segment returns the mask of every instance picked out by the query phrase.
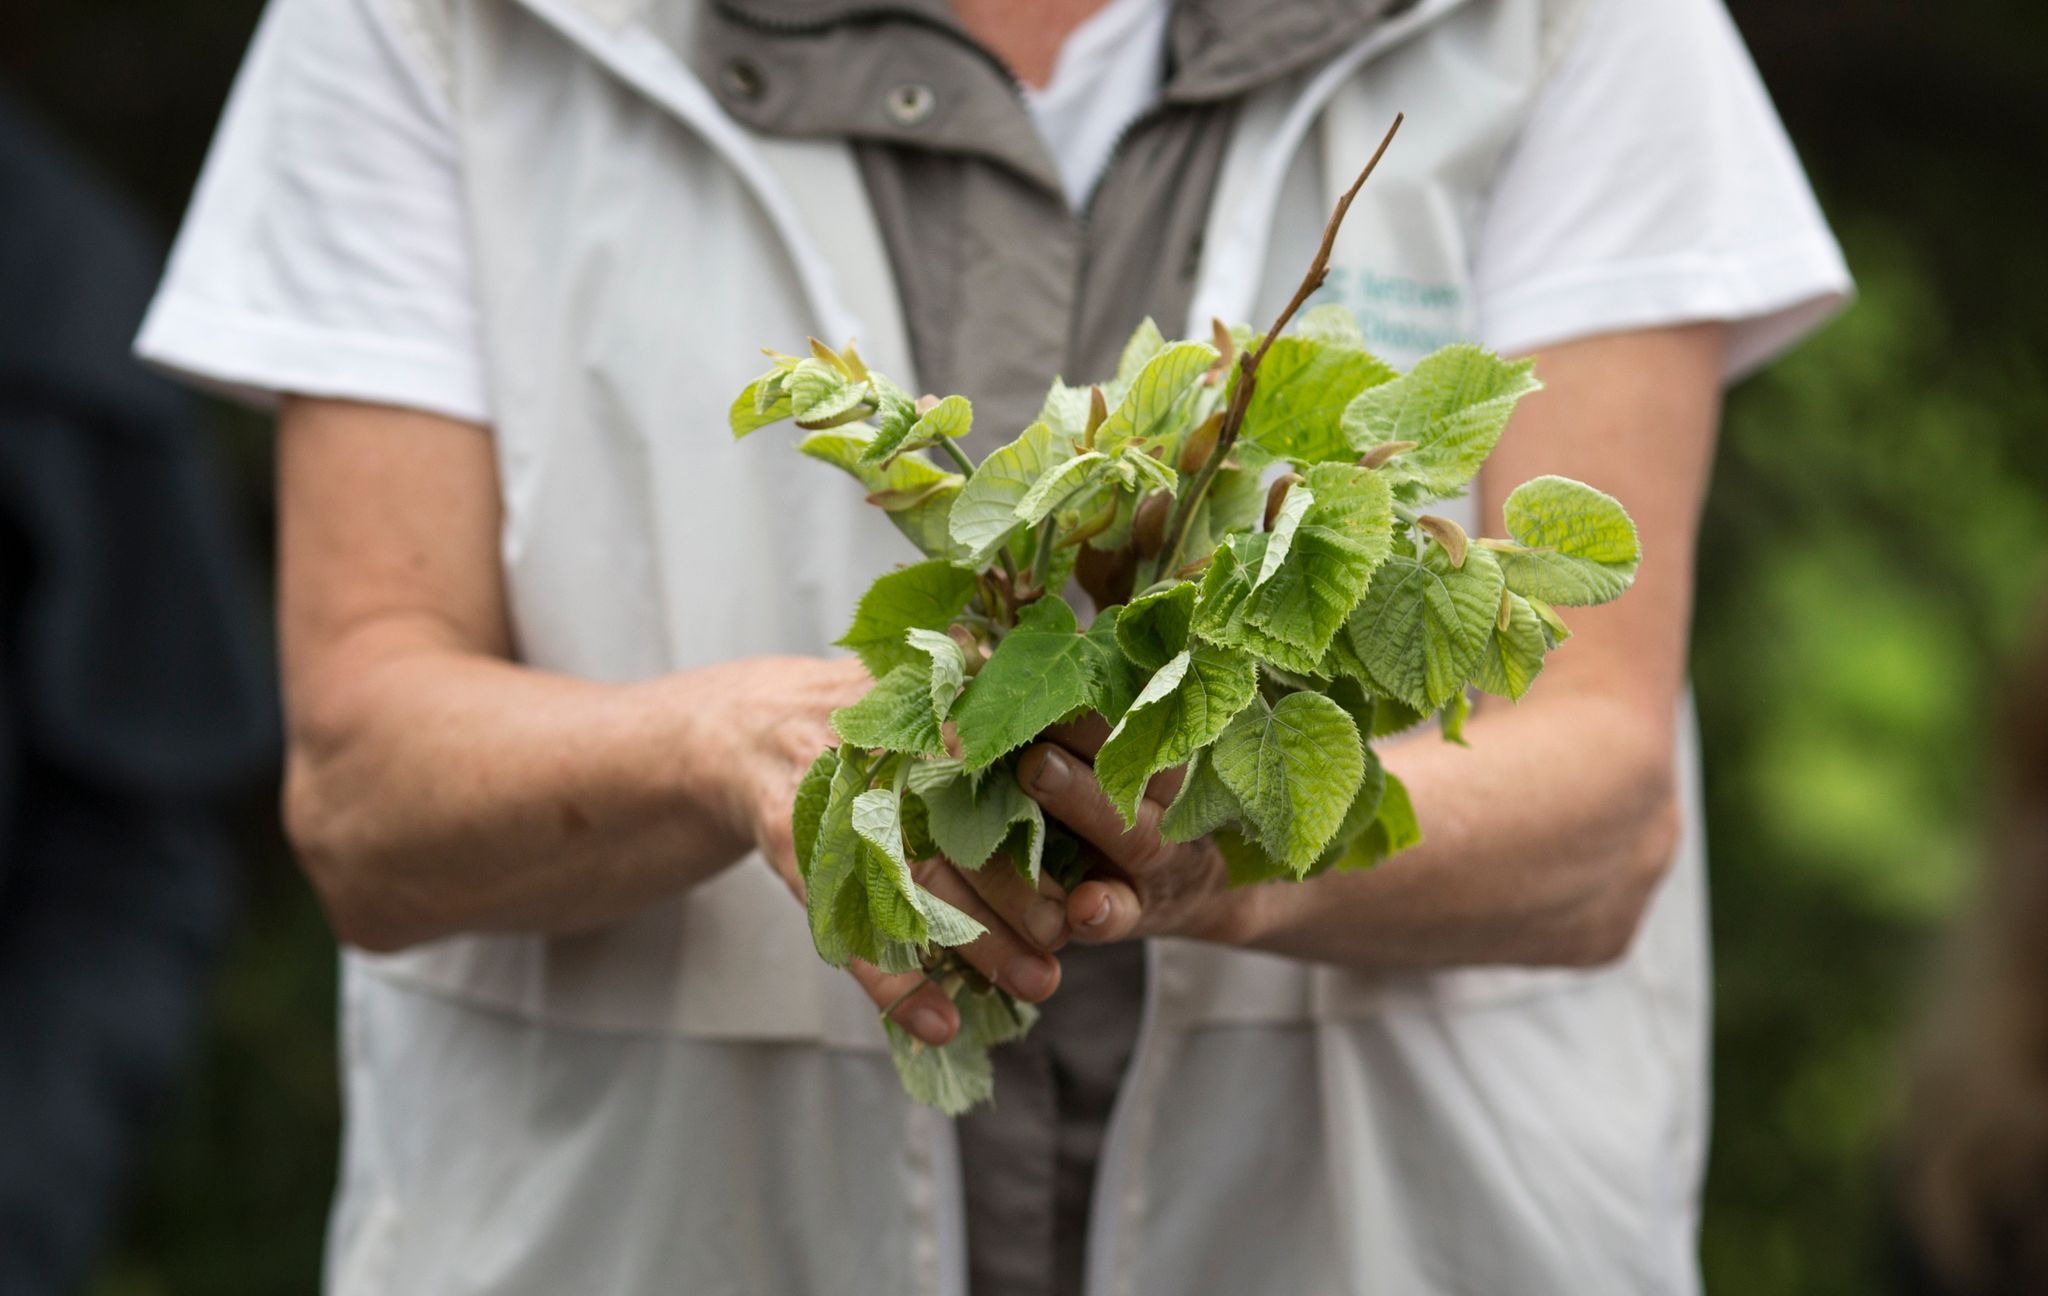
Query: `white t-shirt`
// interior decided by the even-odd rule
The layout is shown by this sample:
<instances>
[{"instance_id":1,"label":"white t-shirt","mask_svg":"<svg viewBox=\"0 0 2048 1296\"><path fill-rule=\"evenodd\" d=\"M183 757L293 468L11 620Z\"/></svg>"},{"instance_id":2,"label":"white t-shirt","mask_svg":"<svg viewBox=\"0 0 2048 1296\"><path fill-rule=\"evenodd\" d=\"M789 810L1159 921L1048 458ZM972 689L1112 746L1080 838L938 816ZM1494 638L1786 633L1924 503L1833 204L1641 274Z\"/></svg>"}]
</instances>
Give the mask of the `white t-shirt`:
<instances>
[{"instance_id":1,"label":"white t-shirt","mask_svg":"<svg viewBox=\"0 0 2048 1296\"><path fill-rule=\"evenodd\" d=\"M1164 83L1170 0L1111 0L1067 35L1045 86L1023 88L1023 100L1058 167L1071 207L1083 209L1125 129L1157 102Z\"/></svg>"},{"instance_id":2,"label":"white t-shirt","mask_svg":"<svg viewBox=\"0 0 2048 1296\"><path fill-rule=\"evenodd\" d=\"M254 397L284 391L412 406L486 423L491 414L472 288L458 156L445 92L373 0L272 0L217 143L138 345L142 355L177 372ZM1722 0L1594 0L1493 185L1475 256L1480 342L1511 353L1598 333L1704 320L1731 322L1730 374L1743 372L1782 350L1843 302L1852 286L1842 257ZM1158 94L1166 0L1114 0L1072 35L1047 86L1026 96L1073 195L1087 194L1123 127Z\"/></svg>"}]
</instances>

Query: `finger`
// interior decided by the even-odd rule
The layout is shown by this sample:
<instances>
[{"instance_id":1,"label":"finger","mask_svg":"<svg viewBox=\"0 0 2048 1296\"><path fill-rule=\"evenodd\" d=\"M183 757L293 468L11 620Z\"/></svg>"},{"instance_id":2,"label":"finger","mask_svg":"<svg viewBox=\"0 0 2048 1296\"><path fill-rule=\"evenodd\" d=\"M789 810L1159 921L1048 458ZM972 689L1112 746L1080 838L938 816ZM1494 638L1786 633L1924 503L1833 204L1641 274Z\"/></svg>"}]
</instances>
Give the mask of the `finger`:
<instances>
[{"instance_id":1,"label":"finger","mask_svg":"<svg viewBox=\"0 0 2048 1296\"><path fill-rule=\"evenodd\" d=\"M1112 726L1098 713L1090 712L1079 720L1051 727L1045 736L1091 762L1110 734Z\"/></svg>"},{"instance_id":2,"label":"finger","mask_svg":"<svg viewBox=\"0 0 2048 1296\"><path fill-rule=\"evenodd\" d=\"M1039 744L1030 749L1019 764L1017 776L1022 787L1049 814L1058 819L1117 866L1137 873L1159 863L1164 852L1157 828L1163 806L1149 798L1140 799L1135 826L1127 828L1121 816L1100 787L1091 770L1062 748L1049 744Z\"/></svg>"},{"instance_id":3,"label":"finger","mask_svg":"<svg viewBox=\"0 0 2048 1296\"><path fill-rule=\"evenodd\" d=\"M953 1037L959 1026L958 1010L941 988L926 982L922 972L886 974L865 961L854 960L848 969L881 1011L912 1035L929 1045L943 1045Z\"/></svg>"},{"instance_id":4,"label":"finger","mask_svg":"<svg viewBox=\"0 0 2048 1296\"><path fill-rule=\"evenodd\" d=\"M1135 933L1142 918L1142 905L1136 892L1127 881L1109 876L1093 876L1077 886L1068 900L1068 912L1076 941L1088 944L1102 944L1126 939Z\"/></svg>"},{"instance_id":5,"label":"finger","mask_svg":"<svg viewBox=\"0 0 2048 1296\"><path fill-rule=\"evenodd\" d=\"M979 870L954 870L1012 930L1026 937L1032 944L1049 953L1057 951L1069 938L1065 891L1049 876L1042 874L1036 886L1019 874L1009 858L998 854Z\"/></svg>"},{"instance_id":6,"label":"finger","mask_svg":"<svg viewBox=\"0 0 2048 1296\"><path fill-rule=\"evenodd\" d=\"M932 893L972 917L986 929L983 935L958 951L987 978L1016 997L1036 1004L1052 995L1060 980L1060 964L1028 943L971 888L956 869L942 860L927 860L913 866L913 876Z\"/></svg>"}]
</instances>

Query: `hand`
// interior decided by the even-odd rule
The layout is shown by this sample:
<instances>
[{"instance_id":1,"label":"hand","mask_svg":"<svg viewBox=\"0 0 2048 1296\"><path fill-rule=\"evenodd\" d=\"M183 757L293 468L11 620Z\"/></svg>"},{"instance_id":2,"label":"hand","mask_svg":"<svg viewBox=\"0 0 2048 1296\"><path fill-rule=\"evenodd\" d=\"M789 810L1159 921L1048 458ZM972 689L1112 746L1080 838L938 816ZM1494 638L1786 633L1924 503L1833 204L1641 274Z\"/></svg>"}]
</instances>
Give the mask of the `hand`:
<instances>
[{"instance_id":1,"label":"hand","mask_svg":"<svg viewBox=\"0 0 2048 1296\"><path fill-rule=\"evenodd\" d=\"M718 729L729 737L720 759L728 774L735 833L763 854L800 900L804 890L796 863L791 823L795 792L802 775L821 752L838 741L829 722L830 711L857 701L874 683L858 661L759 657L714 668L729 676L717 691L725 706ZM1050 954L1066 943L1066 895L1047 877L1036 890L999 857L979 871L963 873L941 859L918 861L911 868L918 883L980 922L988 932L960 950L970 963L1008 992L1028 1002L1043 1002L1058 986L1060 969ZM921 973L886 974L858 959L848 969L872 1000L903 1028L930 1045L945 1044L959 1028L958 1010L937 985L921 985Z\"/></svg>"},{"instance_id":2,"label":"hand","mask_svg":"<svg viewBox=\"0 0 2048 1296\"><path fill-rule=\"evenodd\" d=\"M1149 936L1170 935L1241 944L1256 888L1230 891L1226 862L1208 838L1185 844L1167 842L1157 833L1160 817L1179 789L1185 771L1176 768L1153 777L1140 803L1135 826L1129 829L1097 782L1090 763L1110 731L1098 715L1076 724L1056 727L1020 761L1017 778L1025 792L1080 837L1093 862L1087 877L1068 898L1068 915L1075 940L1095 944Z\"/></svg>"}]
</instances>

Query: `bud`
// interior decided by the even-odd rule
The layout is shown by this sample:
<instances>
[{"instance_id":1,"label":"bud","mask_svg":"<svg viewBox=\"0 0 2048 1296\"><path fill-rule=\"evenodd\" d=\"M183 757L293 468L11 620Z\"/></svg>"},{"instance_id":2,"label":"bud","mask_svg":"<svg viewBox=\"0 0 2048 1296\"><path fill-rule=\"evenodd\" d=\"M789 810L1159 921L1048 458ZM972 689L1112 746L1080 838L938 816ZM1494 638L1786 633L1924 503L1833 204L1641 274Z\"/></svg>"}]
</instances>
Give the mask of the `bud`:
<instances>
[{"instance_id":1,"label":"bud","mask_svg":"<svg viewBox=\"0 0 2048 1296\"><path fill-rule=\"evenodd\" d=\"M1496 620L1498 629L1504 632L1509 629L1512 617L1510 599L1510 591L1504 587L1501 596Z\"/></svg>"},{"instance_id":2,"label":"bud","mask_svg":"<svg viewBox=\"0 0 2048 1296\"><path fill-rule=\"evenodd\" d=\"M853 340L850 339L840 353L840 357L849 376L860 382L869 382L871 376L863 360L858 354Z\"/></svg>"},{"instance_id":3,"label":"bud","mask_svg":"<svg viewBox=\"0 0 2048 1296\"><path fill-rule=\"evenodd\" d=\"M1119 511L1119 497L1112 493L1103 508L1060 538L1057 548L1069 548L1083 543L1106 531L1114 523Z\"/></svg>"},{"instance_id":4,"label":"bud","mask_svg":"<svg viewBox=\"0 0 2048 1296\"><path fill-rule=\"evenodd\" d=\"M926 393L918 398L914 405L915 412L920 418L929 413L941 403L941 398L931 393Z\"/></svg>"},{"instance_id":5,"label":"bud","mask_svg":"<svg viewBox=\"0 0 2048 1296\"><path fill-rule=\"evenodd\" d=\"M1467 558L1468 536L1457 523L1449 519L1433 515L1422 515L1415 524L1444 549L1454 568L1462 569Z\"/></svg>"},{"instance_id":6,"label":"bud","mask_svg":"<svg viewBox=\"0 0 2048 1296\"><path fill-rule=\"evenodd\" d=\"M1163 547L1166 529L1174 498L1171 492L1159 489L1146 496L1139 504L1134 515L1132 531L1133 545L1139 557L1149 559L1155 557Z\"/></svg>"},{"instance_id":7,"label":"bud","mask_svg":"<svg viewBox=\"0 0 2048 1296\"><path fill-rule=\"evenodd\" d=\"M1213 386L1220 382L1228 372L1236 357L1236 347L1233 335L1220 319L1212 317L1212 342L1219 356L1205 373L1202 380L1205 385Z\"/></svg>"},{"instance_id":8,"label":"bud","mask_svg":"<svg viewBox=\"0 0 2048 1296\"><path fill-rule=\"evenodd\" d=\"M949 482L942 479L920 487L879 491L866 496L866 502L891 513L903 512L924 503L948 487Z\"/></svg>"},{"instance_id":9,"label":"bud","mask_svg":"<svg viewBox=\"0 0 2048 1296\"><path fill-rule=\"evenodd\" d=\"M1393 441L1380 444L1372 448L1359 462L1360 466L1369 469L1377 469L1399 455L1418 448L1419 443L1412 441Z\"/></svg>"},{"instance_id":10,"label":"bud","mask_svg":"<svg viewBox=\"0 0 2048 1296\"><path fill-rule=\"evenodd\" d=\"M1175 574L1176 579L1184 580L1189 579L1203 572L1212 565L1214 558L1212 554L1205 555L1182 566Z\"/></svg>"},{"instance_id":11,"label":"bud","mask_svg":"<svg viewBox=\"0 0 2048 1296\"><path fill-rule=\"evenodd\" d=\"M965 672L968 677L975 677L991 654L988 648L975 633L966 626L955 624L948 628L947 635L961 648L965 664Z\"/></svg>"},{"instance_id":12,"label":"bud","mask_svg":"<svg viewBox=\"0 0 2048 1296\"><path fill-rule=\"evenodd\" d=\"M1177 463L1178 472L1191 477L1202 469L1215 450L1225 418L1223 410L1213 414L1189 434L1182 447Z\"/></svg>"},{"instance_id":13,"label":"bud","mask_svg":"<svg viewBox=\"0 0 2048 1296\"><path fill-rule=\"evenodd\" d=\"M1099 385L1090 388L1090 410L1084 432L1083 443L1084 450L1093 450L1100 427L1107 421L1108 411L1105 397Z\"/></svg>"},{"instance_id":14,"label":"bud","mask_svg":"<svg viewBox=\"0 0 2048 1296\"><path fill-rule=\"evenodd\" d=\"M1287 496L1294 485L1303 482L1304 478L1298 474L1290 472L1275 480L1269 490L1265 507L1262 530L1271 531Z\"/></svg>"}]
</instances>

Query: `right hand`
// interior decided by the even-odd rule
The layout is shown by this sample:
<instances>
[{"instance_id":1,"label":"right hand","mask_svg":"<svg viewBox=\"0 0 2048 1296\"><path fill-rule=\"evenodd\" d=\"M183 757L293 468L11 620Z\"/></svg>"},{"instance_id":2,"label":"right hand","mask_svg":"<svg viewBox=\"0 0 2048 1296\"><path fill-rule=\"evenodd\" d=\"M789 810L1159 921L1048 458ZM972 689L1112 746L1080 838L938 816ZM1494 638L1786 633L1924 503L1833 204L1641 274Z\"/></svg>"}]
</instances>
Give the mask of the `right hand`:
<instances>
[{"instance_id":1,"label":"right hand","mask_svg":"<svg viewBox=\"0 0 2048 1296\"><path fill-rule=\"evenodd\" d=\"M838 742L828 719L833 710L857 701L874 683L859 661L779 657L746 659L714 668L725 676L715 694L723 703L716 729L725 739L722 754L733 832L763 854L801 902L804 889L795 856L791 819L798 781L820 753ZM999 858L978 871L961 872L942 859L914 862L911 872L922 886L982 923L987 933L960 951L986 977L1020 999L1041 1003L1057 989L1060 969L1052 954L1068 937L1065 893L1048 877L1035 889ZM959 1028L959 1012L942 988L920 984L922 973L887 974L857 959L848 969L876 1005L900 1026L929 1045L944 1045Z\"/></svg>"}]
</instances>

